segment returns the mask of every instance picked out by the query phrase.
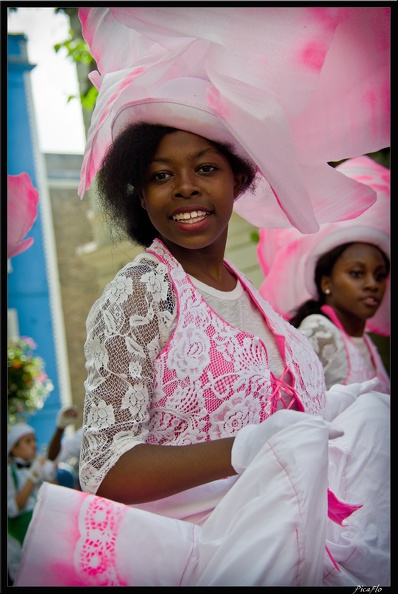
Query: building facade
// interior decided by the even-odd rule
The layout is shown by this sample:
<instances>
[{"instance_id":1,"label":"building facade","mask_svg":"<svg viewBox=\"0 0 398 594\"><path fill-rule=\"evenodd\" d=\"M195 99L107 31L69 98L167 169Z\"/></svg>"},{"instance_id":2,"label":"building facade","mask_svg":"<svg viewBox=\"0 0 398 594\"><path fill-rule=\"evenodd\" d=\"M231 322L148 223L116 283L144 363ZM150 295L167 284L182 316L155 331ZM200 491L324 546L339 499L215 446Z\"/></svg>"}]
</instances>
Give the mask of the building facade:
<instances>
[{"instance_id":1,"label":"building facade","mask_svg":"<svg viewBox=\"0 0 398 594\"><path fill-rule=\"evenodd\" d=\"M8 261L7 293L10 324L7 333L13 335L27 336L33 339L37 346L35 353L44 360L46 372L54 387L41 410L26 419L35 428L40 447L47 443L54 429L55 417L60 405L71 403L71 397L63 315L59 290L58 270L49 197L47 186L44 160L38 149L37 134L30 80L30 73L34 66L27 61L26 35L8 34L8 47L7 97L8 103L7 138L7 173L14 176L26 171L40 195L37 218L29 234L35 241L30 248Z\"/></svg>"}]
</instances>

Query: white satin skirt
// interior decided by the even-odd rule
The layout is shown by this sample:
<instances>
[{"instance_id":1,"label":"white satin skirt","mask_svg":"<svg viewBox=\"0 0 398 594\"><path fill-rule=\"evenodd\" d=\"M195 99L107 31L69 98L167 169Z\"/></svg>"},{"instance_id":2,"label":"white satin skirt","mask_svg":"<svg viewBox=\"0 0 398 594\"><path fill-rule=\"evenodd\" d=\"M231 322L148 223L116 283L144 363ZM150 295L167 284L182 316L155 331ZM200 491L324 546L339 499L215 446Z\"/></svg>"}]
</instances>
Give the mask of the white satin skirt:
<instances>
[{"instance_id":1,"label":"white satin skirt","mask_svg":"<svg viewBox=\"0 0 398 594\"><path fill-rule=\"evenodd\" d=\"M263 447L242 475L208 484L144 506L128 506L75 490L46 483L40 489L39 498L23 547L23 557L14 586L357 586L390 586L390 396L375 392L362 395L332 423L345 431L344 436L328 441L328 432L319 420L304 415L302 421L274 435ZM328 518L328 487L339 498L351 504L363 505L340 525Z\"/></svg>"}]
</instances>

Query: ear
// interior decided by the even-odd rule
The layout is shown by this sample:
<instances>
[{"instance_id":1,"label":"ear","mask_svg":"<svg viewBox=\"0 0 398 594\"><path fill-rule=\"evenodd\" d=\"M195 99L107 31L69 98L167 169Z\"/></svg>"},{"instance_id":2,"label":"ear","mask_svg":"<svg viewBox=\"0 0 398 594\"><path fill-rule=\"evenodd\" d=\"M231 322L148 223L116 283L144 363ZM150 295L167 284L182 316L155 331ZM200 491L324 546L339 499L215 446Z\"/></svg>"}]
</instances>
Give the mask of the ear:
<instances>
[{"instance_id":1,"label":"ear","mask_svg":"<svg viewBox=\"0 0 398 594\"><path fill-rule=\"evenodd\" d=\"M139 197L141 206L146 210L145 200L144 199L142 195L140 193Z\"/></svg>"},{"instance_id":2,"label":"ear","mask_svg":"<svg viewBox=\"0 0 398 594\"><path fill-rule=\"evenodd\" d=\"M239 195L241 191L242 186L243 186L247 179L247 176L243 174L239 174L234 176L234 198L236 199Z\"/></svg>"},{"instance_id":3,"label":"ear","mask_svg":"<svg viewBox=\"0 0 398 594\"><path fill-rule=\"evenodd\" d=\"M331 288L331 284L330 277L326 276L322 276L320 284L321 289L323 294L330 294Z\"/></svg>"}]
</instances>

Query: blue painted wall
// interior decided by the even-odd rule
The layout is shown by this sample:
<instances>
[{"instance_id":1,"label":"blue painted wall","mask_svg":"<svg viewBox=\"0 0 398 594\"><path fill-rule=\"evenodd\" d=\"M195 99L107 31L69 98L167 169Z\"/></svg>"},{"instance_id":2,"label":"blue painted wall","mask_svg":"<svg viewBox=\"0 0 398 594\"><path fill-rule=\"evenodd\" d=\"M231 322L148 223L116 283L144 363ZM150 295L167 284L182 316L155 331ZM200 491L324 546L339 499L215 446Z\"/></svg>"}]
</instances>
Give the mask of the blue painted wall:
<instances>
[{"instance_id":1,"label":"blue painted wall","mask_svg":"<svg viewBox=\"0 0 398 594\"><path fill-rule=\"evenodd\" d=\"M25 251L11 259L12 270L8 275L8 307L17 309L20 336L30 336L39 347L33 352L44 359L46 372L54 386L42 409L28 418L27 422L35 428L39 447L48 443L55 428L55 417L61 405L57 370L54 329L50 304L50 296L44 247L40 199L38 216L28 236L34 238L34 244ZM35 188L40 192L37 165L37 160L44 157L35 149L36 127L33 109L33 105L29 106L28 96L30 71L35 67L27 61L26 40L25 35L9 35L8 36L8 150L7 173L14 175L24 172L28 173Z\"/></svg>"}]
</instances>

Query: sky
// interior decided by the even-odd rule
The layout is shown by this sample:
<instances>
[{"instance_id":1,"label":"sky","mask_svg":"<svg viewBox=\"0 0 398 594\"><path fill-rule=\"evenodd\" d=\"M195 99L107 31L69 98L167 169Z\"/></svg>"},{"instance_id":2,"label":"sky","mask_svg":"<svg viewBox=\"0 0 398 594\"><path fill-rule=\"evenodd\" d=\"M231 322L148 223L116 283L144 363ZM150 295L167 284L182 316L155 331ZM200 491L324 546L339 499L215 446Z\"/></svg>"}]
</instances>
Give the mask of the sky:
<instances>
[{"instance_id":1,"label":"sky","mask_svg":"<svg viewBox=\"0 0 398 594\"><path fill-rule=\"evenodd\" d=\"M32 89L39 147L43 153L63 153L82 154L84 150L85 136L81 105L78 99L74 99L67 103L68 96L78 94L78 84L75 64L71 59L66 57L66 51L63 47L57 54L53 48L54 44L61 42L68 38L69 18L63 13L55 14L53 7L19 7L17 11L10 11L8 17L8 33L24 33L28 39L27 48L29 62L36 65L31 72L30 77Z\"/></svg>"}]
</instances>

